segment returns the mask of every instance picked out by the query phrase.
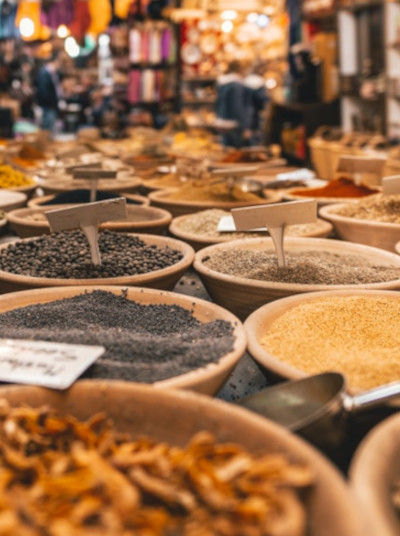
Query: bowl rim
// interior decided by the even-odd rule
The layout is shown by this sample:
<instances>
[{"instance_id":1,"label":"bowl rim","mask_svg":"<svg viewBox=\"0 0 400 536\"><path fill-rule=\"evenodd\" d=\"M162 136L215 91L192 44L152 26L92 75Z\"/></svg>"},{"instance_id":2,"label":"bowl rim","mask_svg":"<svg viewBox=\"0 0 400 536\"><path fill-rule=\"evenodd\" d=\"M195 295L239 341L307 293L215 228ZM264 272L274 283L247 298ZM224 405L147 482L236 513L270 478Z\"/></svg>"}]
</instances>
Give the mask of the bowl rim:
<instances>
[{"instance_id":1,"label":"bowl rim","mask_svg":"<svg viewBox=\"0 0 400 536\"><path fill-rule=\"evenodd\" d=\"M13 273L0 270L0 281L21 285L31 284L36 286L45 287L55 287L85 285L133 285L138 286L141 284L152 282L190 267L193 261L194 256L194 252L193 248L184 242L177 239L159 235L127 233L127 235L136 236L141 240L152 245L167 246L177 250L182 253L183 257L176 263L170 266L144 274L107 278L75 279L69 279L38 277ZM43 237L30 237L22 239L18 242L27 242L36 240ZM0 252L13 244L13 243L0 244Z\"/></svg>"},{"instance_id":2,"label":"bowl rim","mask_svg":"<svg viewBox=\"0 0 400 536\"><path fill-rule=\"evenodd\" d=\"M154 299L154 303L177 304L188 310L192 310L196 317L196 308L203 313L211 313L219 319L226 320L232 324L234 341L233 349L219 358L215 363L210 363L187 372L161 380L154 381L151 385L157 388L191 389L196 383L210 381L223 371L232 369L245 353L247 345L247 336L242 323L234 314L220 306L206 300L169 291L138 287L127 287L123 285L111 285L77 286L68 286L50 287L20 291L0 295L0 314L7 311L28 306L29 304L44 303L50 302L97 290L101 290L119 295L126 291L127 297L133 301L142 302L141 298L147 296ZM11 301L16 304L20 300L24 300L25 304L4 308L3 304ZM49 296L54 296L54 299L43 302L37 300L44 299Z\"/></svg>"},{"instance_id":3,"label":"bowl rim","mask_svg":"<svg viewBox=\"0 0 400 536\"><path fill-rule=\"evenodd\" d=\"M343 289L315 292L309 292L290 296L273 301L262 306L249 315L244 324L248 342L247 348L252 357L265 368L286 379L293 380L304 378L310 375L310 374L276 357L263 348L259 341L258 333L267 320L273 321L280 317L281 315L302 303L313 301L317 301L321 298L340 296L390 296L400 299L400 293L392 290L380 290L376 289L372 290L364 289ZM349 387L348 392L356 392Z\"/></svg>"},{"instance_id":4,"label":"bowl rim","mask_svg":"<svg viewBox=\"0 0 400 536\"><path fill-rule=\"evenodd\" d=\"M315 199L318 203L323 204L327 206L335 204L345 204L358 201L380 193L379 189L365 196L355 197L356 198L348 197L334 197L312 196L308 196L296 195L293 191L306 191L313 188L303 187L293 187L286 191L283 198L290 200L300 200Z\"/></svg>"},{"instance_id":5,"label":"bowl rim","mask_svg":"<svg viewBox=\"0 0 400 536\"><path fill-rule=\"evenodd\" d=\"M55 198L56 194L49 194L49 195L33 198L28 201L26 208L35 208L43 206L45 202L49 201ZM150 203L149 199L145 196L138 194L131 193L127 192L122 192L121 190L120 195L127 198L127 199L131 199L139 201L142 206L148 206ZM77 204L86 204L84 203L74 203ZM44 205L50 207L53 205ZM58 192L61 193L66 193L64 192Z\"/></svg>"},{"instance_id":6,"label":"bowl rim","mask_svg":"<svg viewBox=\"0 0 400 536\"><path fill-rule=\"evenodd\" d=\"M358 218L354 218L337 214L334 211L348 205L345 203L337 203L326 206L320 208L320 216L325 219L334 223L345 223L360 226L379 228L389 230L400 230L400 223L383 222Z\"/></svg>"},{"instance_id":7,"label":"bowl rim","mask_svg":"<svg viewBox=\"0 0 400 536\"><path fill-rule=\"evenodd\" d=\"M204 257L219 249L234 249L243 246L250 246L258 242L262 241L273 251L273 243L271 237L262 237L258 238L246 238L215 244L202 249L195 254L193 266L196 271L202 276L234 285L239 285L266 290L274 289L291 292L295 291L304 292L352 289L356 290L360 288L361 284L345 284L337 285L315 284L288 283L256 280L222 273L212 269L206 266L203 261ZM285 239L285 246L295 245L312 247L327 246L326 251L333 250L329 246L337 247L339 249L345 249L344 253L351 253L356 254L363 251L366 253L374 253L379 261L379 257L393 260L393 265L400 265L400 257L395 253L362 244L332 239L324 238L289 237ZM368 283L362 284L362 288L367 289L386 289L394 284L400 286L400 274L398 279L382 282Z\"/></svg>"}]
</instances>

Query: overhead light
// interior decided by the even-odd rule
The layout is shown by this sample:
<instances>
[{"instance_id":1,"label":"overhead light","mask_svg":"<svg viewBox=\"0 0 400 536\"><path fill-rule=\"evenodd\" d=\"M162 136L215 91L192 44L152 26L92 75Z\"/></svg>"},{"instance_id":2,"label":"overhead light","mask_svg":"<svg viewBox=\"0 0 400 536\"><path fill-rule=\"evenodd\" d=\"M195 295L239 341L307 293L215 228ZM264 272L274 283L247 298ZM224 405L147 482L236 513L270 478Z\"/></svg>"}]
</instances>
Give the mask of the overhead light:
<instances>
[{"instance_id":1,"label":"overhead light","mask_svg":"<svg viewBox=\"0 0 400 536\"><path fill-rule=\"evenodd\" d=\"M221 28L222 32L226 33L230 33L233 29L233 25L232 21L228 20L226 20L221 24Z\"/></svg>"},{"instance_id":2,"label":"overhead light","mask_svg":"<svg viewBox=\"0 0 400 536\"><path fill-rule=\"evenodd\" d=\"M228 21L235 20L238 16L238 15L237 11L233 10L225 10L221 12L221 18L225 20L230 20Z\"/></svg>"},{"instance_id":3,"label":"overhead light","mask_svg":"<svg viewBox=\"0 0 400 536\"><path fill-rule=\"evenodd\" d=\"M258 19L258 13L254 12L252 12L247 15L247 22L252 23L256 23Z\"/></svg>"},{"instance_id":4,"label":"overhead light","mask_svg":"<svg viewBox=\"0 0 400 536\"><path fill-rule=\"evenodd\" d=\"M74 37L70 36L66 38L64 46L65 50L67 53L71 58L75 58L79 56L80 52L80 48L76 41Z\"/></svg>"},{"instance_id":5,"label":"overhead light","mask_svg":"<svg viewBox=\"0 0 400 536\"><path fill-rule=\"evenodd\" d=\"M264 28L269 24L269 20L270 20L268 16L264 14L260 14L257 19L257 25L262 28Z\"/></svg>"},{"instance_id":6,"label":"overhead light","mask_svg":"<svg viewBox=\"0 0 400 536\"><path fill-rule=\"evenodd\" d=\"M27 17L23 17L25 18L22 18L19 24L19 29L20 33L23 38L30 38L34 35L35 27L33 20Z\"/></svg>"},{"instance_id":7,"label":"overhead light","mask_svg":"<svg viewBox=\"0 0 400 536\"><path fill-rule=\"evenodd\" d=\"M57 29L57 36L62 39L64 39L69 36L69 30L67 26L63 24L61 24Z\"/></svg>"},{"instance_id":8,"label":"overhead light","mask_svg":"<svg viewBox=\"0 0 400 536\"><path fill-rule=\"evenodd\" d=\"M105 47L109 46L110 42L110 36L107 34L101 34L98 39L99 46L104 47Z\"/></svg>"},{"instance_id":9,"label":"overhead light","mask_svg":"<svg viewBox=\"0 0 400 536\"><path fill-rule=\"evenodd\" d=\"M277 86L277 81L273 78L268 78L266 81L266 87L271 90L276 88Z\"/></svg>"}]
</instances>

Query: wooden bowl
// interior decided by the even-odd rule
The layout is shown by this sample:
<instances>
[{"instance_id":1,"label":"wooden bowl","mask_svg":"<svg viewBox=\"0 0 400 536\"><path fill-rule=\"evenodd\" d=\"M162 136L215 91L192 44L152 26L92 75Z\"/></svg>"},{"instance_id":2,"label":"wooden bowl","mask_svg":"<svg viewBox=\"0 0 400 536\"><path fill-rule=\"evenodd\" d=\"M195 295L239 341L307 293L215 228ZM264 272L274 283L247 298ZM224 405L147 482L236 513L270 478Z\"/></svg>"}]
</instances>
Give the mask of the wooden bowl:
<instances>
[{"instance_id":1,"label":"wooden bowl","mask_svg":"<svg viewBox=\"0 0 400 536\"><path fill-rule=\"evenodd\" d=\"M253 280L225 274L210 269L203 263L203 259L222 249L241 249L274 251L273 243L271 238L255 238L238 240L211 246L196 253L194 267L199 274L207 290L214 301L231 311L242 319L266 303L281 298L302 293L329 290L356 289L395 289L400 288L400 270L398 279L388 282L371 283L360 285L314 285L283 283ZM284 247L287 252L303 251L307 249L321 250L339 254L352 254L386 265L400 266L400 256L376 248L329 239L307 238L286 238Z\"/></svg>"},{"instance_id":2,"label":"wooden bowl","mask_svg":"<svg viewBox=\"0 0 400 536\"><path fill-rule=\"evenodd\" d=\"M90 181L80 180L73 180L72 177L67 176L65 179L64 177L57 179L47 179L42 181L40 185L46 195L56 194L62 192L83 188L90 188ZM127 192L132 193L137 191L142 181L136 176L125 178L117 178L108 180L106 179L100 179L98 182L98 189L109 192Z\"/></svg>"},{"instance_id":3,"label":"wooden bowl","mask_svg":"<svg viewBox=\"0 0 400 536\"><path fill-rule=\"evenodd\" d=\"M65 414L71 414L82 420L86 420L96 413L105 413L115 424L119 433L128 433L134 438L150 436L153 440L183 447L195 433L206 430L213 434L218 442L237 443L255 454L277 453L287 456L293 461L302 462L311 467L315 475L315 483L307 495L307 508L309 520L308 536L365 536L366 529L356 503L342 477L334 466L309 444L277 425L237 406L186 391L165 390L135 383L104 381L80 381L66 391L56 391L35 387L8 386L0 388L0 395L8 400L12 406L29 405L35 407L45 405Z\"/></svg>"},{"instance_id":4,"label":"wooden bowl","mask_svg":"<svg viewBox=\"0 0 400 536\"><path fill-rule=\"evenodd\" d=\"M367 521L371 535L382 536L398 536L400 532L400 518L392 503L391 496L394 484L400 482L400 415L396 414L382 422L369 433L358 448L352 461L350 469L350 477L351 487L360 507L360 512Z\"/></svg>"},{"instance_id":5,"label":"wooden bowl","mask_svg":"<svg viewBox=\"0 0 400 536\"><path fill-rule=\"evenodd\" d=\"M26 205L28 197L25 193L21 192L17 192L12 190L0 189L0 210L6 212L20 208Z\"/></svg>"},{"instance_id":6,"label":"wooden bowl","mask_svg":"<svg viewBox=\"0 0 400 536\"><path fill-rule=\"evenodd\" d=\"M168 388L190 389L210 395L215 394L223 384L235 366L246 350L246 336L243 326L234 315L222 308L210 302L201 299L170 292L144 288L129 288L121 286L80 286L38 289L12 293L0 296L0 314L10 310L40 303L46 303L61 299L68 298L95 290L104 290L119 295L126 291L126 297L144 305L155 304L178 305L193 312L194 316L201 322L208 322L220 319L231 323L234 327L235 342L232 351L221 357L217 362L168 379L157 381L153 385L157 387Z\"/></svg>"},{"instance_id":7,"label":"wooden bowl","mask_svg":"<svg viewBox=\"0 0 400 536\"><path fill-rule=\"evenodd\" d=\"M400 297L399 293L394 291L374 290L352 290L337 290L307 293L292 296L269 303L259 308L249 316L244 324L248 340L248 351L259 364L266 369L283 378L293 380L302 378L308 376L309 374L291 365L267 352L259 342L261 336L265 334L275 320L292 308L305 303L309 303L324 297L337 296L359 296L366 295L389 296Z\"/></svg>"},{"instance_id":8,"label":"wooden bowl","mask_svg":"<svg viewBox=\"0 0 400 536\"><path fill-rule=\"evenodd\" d=\"M384 249L390 251L395 251L395 244L400 241L400 224L382 222L352 218L335 214L335 211L343 207L343 204L335 204L320 209L320 216L332 223L339 237L345 240Z\"/></svg>"},{"instance_id":9,"label":"wooden bowl","mask_svg":"<svg viewBox=\"0 0 400 536\"><path fill-rule=\"evenodd\" d=\"M193 247L195 251L196 251L209 246L220 243L225 243L236 239L231 236L225 236L221 234L223 236L212 238L206 235L202 235L185 231L180 228L180 223L184 222L191 215L185 215L173 219L169 229L170 233L174 236L184 241ZM320 219L317 220L320 225L320 229L313 232L304 233L301 237L314 237L325 238L332 232L333 227L330 223ZM260 233L260 237L269 236Z\"/></svg>"},{"instance_id":10,"label":"wooden bowl","mask_svg":"<svg viewBox=\"0 0 400 536\"><path fill-rule=\"evenodd\" d=\"M282 199L280 193L274 193L267 199L262 199L258 202L234 201L230 202L212 201L176 201L167 199L167 196L176 189L165 189L151 192L148 197L152 205L162 208L170 212L175 217L193 213L202 210L217 208L225 210L231 210L232 208L236 208L248 206L260 205L278 202Z\"/></svg>"},{"instance_id":11,"label":"wooden bowl","mask_svg":"<svg viewBox=\"0 0 400 536\"><path fill-rule=\"evenodd\" d=\"M174 265L158 270L143 274L128 276L108 278L78 279L62 279L30 276L11 273L0 270L0 293L4 293L35 288L67 286L80 286L119 285L147 287L161 289L172 289L183 274L192 264L194 256L194 252L192 248L183 242L172 238L147 234L140 234L139 238L149 245L155 245L161 247L167 246L182 253L183 258ZM0 251L6 249L11 244L0 244ZM28 238L23 241L31 241L36 240L36 238Z\"/></svg>"},{"instance_id":12,"label":"wooden bowl","mask_svg":"<svg viewBox=\"0 0 400 536\"><path fill-rule=\"evenodd\" d=\"M127 203L131 202L132 204L136 205L140 205L147 206L150 204L150 200L143 196L136 194L124 193L120 193L121 197L125 197L127 199ZM46 196L34 198L28 201L27 207L32 208L38 207L45 204L50 208L54 205L48 204L52 200L57 196L53 195Z\"/></svg>"},{"instance_id":13,"label":"wooden bowl","mask_svg":"<svg viewBox=\"0 0 400 536\"><path fill-rule=\"evenodd\" d=\"M168 212L158 208L147 206L136 206L128 203L127 208L128 220L122 221L108 222L100 225L100 229L106 229L118 232L130 232L156 234L163 234L167 229L173 217ZM7 219L11 227L19 237L24 238L46 234L50 234L50 227L47 220L35 221L28 218L35 214L43 214L47 211L70 207L75 205L51 205L43 207L39 206L36 208L26 208L13 211L7 214Z\"/></svg>"}]
</instances>

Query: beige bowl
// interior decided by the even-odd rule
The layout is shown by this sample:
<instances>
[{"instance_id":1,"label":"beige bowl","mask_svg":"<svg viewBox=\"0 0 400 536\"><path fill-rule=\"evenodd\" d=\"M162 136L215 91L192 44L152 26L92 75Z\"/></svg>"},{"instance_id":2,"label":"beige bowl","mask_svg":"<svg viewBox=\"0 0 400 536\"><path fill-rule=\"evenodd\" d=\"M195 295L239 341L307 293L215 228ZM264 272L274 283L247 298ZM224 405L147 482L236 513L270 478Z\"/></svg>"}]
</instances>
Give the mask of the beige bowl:
<instances>
[{"instance_id":1,"label":"beige bowl","mask_svg":"<svg viewBox=\"0 0 400 536\"><path fill-rule=\"evenodd\" d=\"M127 298L146 305L155 304L178 305L193 312L194 316L201 322L208 322L220 319L230 322L234 327L234 333L235 340L233 350L221 357L217 363L212 363L184 374L154 383L155 387L190 389L210 395L215 394L223 384L232 370L246 350L246 336L243 326L234 315L222 308L210 302L196 298L175 293L143 288L129 288L121 286L75 286L38 289L12 293L0 296L0 313L23 307L40 303L46 303L61 299L68 298L94 290L104 290L120 295L123 291L127 291Z\"/></svg>"},{"instance_id":2,"label":"beige bowl","mask_svg":"<svg viewBox=\"0 0 400 536\"><path fill-rule=\"evenodd\" d=\"M67 191L83 188L90 188L90 181L80 180L73 180L72 177L67 176L66 178L52 179L43 180L40 185L46 195L55 194ZM138 177L132 176L127 178L117 178L108 180L106 179L99 179L97 189L109 192L127 192L131 193L137 191L142 181Z\"/></svg>"},{"instance_id":3,"label":"beige bowl","mask_svg":"<svg viewBox=\"0 0 400 536\"><path fill-rule=\"evenodd\" d=\"M0 389L0 394L6 398L12 406L27 405L38 407L45 404L63 413L71 414L84 421L95 413L104 412L112 419L120 432L130 434L134 437L149 436L156 440L178 446L184 446L196 432L207 430L213 434L217 441L238 443L255 454L275 452L288 456L291 460L306 463L314 469L315 483L308 494L309 536L365 536L365 526L354 499L340 474L319 452L302 440L275 424L234 405L185 391L159 390L149 386L120 382L81 381L65 392L58 392L35 387L4 387Z\"/></svg>"},{"instance_id":4,"label":"beige bowl","mask_svg":"<svg viewBox=\"0 0 400 536\"><path fill-rule=\"evenodd\" d=\"M13 190L0 189L0 210L6 212L20 208L26 205L27 201L27 195L22 192L11 191Z\"/></svg>"},{"instance_id":5,"label":"beige bowl","mask_svg":"<svg viewBox=\"0 0 400 536\"><path fill-rule=\"evenodd\" d=\"M150 203L149 199L143 196L135 194L125 193L120 193L121 197L125 197L128 200L133 200L135 205L141 205L148 206ZM34 198L29 201L27 205L28 207L33 208L43 205L54 199L56 195L49 195L47 196ZM52 205L45 205L50 207L54 205Z\"/></svg>"},{"instance_id":6,"label":"beige bowl","mask_svg":"<svg viewBox=\"0 0 400 536\"><path fill-rule=\"evenodd\" d=\"M125 221L108 222L100 225L100 229L106 229L118 232L131 232L157 234L161 234L166 231L173 217L168 212L158 208L147 206L136 206L131 204L127 204L127 209L128 219ZM19 237L24 238L46 234L50 234L50 227L48 222L45 217L41 220L37 221L30 219L34 214L43 214L47 211L70 207L75 205L54 205L43 207L21 209L12 211L7 214L7 219L11 227Z\"/></svg>"},{"instance_id":7,"label":"beige bowl","mask_svg":"<svg viewBox=\"0 0 400 536\"><path fill-rule=\"evenodd\" d=\"M296 200L308 200L315 199L319 207L322 207L335 204L342 203L347 203L357 201L364 198L369 196L365 196L357 198L324 197L308 196L297 195L293 193L300 190L304 192L312 188L305 188L295 187L297 188L292 188L286 191L284 198L291 201ZM371 193L371 195L379 193L378 189L376 192Z\"/></svg>"},{"instance_id":8,"label":"beige bowl","mask_svg":"<svg viewBox=\"0 0 400 536\"><path fill-rule=\"evenodd\" d=\"M203 201L175 201L166 198L175 189L166 189L152 192L148 196L152 205L167 210L175 217L196 212L202 210L217 208L225 210L230 210L234 208L249 206L260 205L278 202L283 198L279 193L274 193L267 199L263 199L259 202L231 201L233 202Z\"/></svg>"},{"instance_id":9,"label":"beige bowl","mask_svg":"<svg viewBox=\"0 0 400 536\"><path fill-rule=\"evenodd\" d=\"M319 213L322 218L331 222L340 238L349 241L380 248L390 251L395 251L395 244L400 241L400 224L380 222L351 218L335 214L335 211L343 206L343 204L335 204L333 205L321 208Z\"/></svg>"},{"instance_id":10,"label":"beige bowl","mask_svg":"<svg viewBox=\"0 0 400 536\"><path fill-rule=\"evenodd\" d=\"M395 249L396 253L400 254L400 242L397 242L395 246Z\"/></svg>"},{"instance_id":11,"label":"beige bowl","mask_svg":"<svg viewBox=\"0 0 400 536\"><path fill-rule=\"evenodd\" d=\"M221 234L223 236L212 238L206 235L195 234L181 229L180 224L191 215L185 215L173 219L173 220L169 228L170 233L176 237L184 241L193 247L195 251L219 243L225 243L236 239L231 236L225 236ZM330 234L333 228L331 224L323 220L318 219L319 228L313 232L304 233L301 237L314 237L325 238ZM260 237L264 235L260 233Z\"/></svg>"},{"instance_id":12,"label":"beige bowl","mask_svg":"<svg viewBox=\"0 0 400 536\"><path fill-rule=\"evenodd\" d=\"M194 252L192 248L183 242L172 238L147 234L140 234L139 238L149 245L155 245L161 247L167 246L181 252L183 257L180 261L173 265L162 269L143 274L128 276L108 278L86 279L63 279L39 277L35 277L11 273L0 270L0 293L4 293L37 288L67 286L80 286L119 285L148 287L160 289L172 289L183 274L192 264L194 256ZM11 244L0 244L0 251L6 250ZM36 238L28 238L23 241L31 241L36 240Z\"/></svg>"},{"instance_id":13,"label":"beige bowl","mask_svg":"<svg viewBox=\"0 0 400 536\"><path fill-rule=\"evenodd\" d=\"M265 350L259 341L260 337L264 335L275 320L290 309L306 302L309 303L324 297L335 296L360 296L362 295L393 296L399 299L400 295L398 292L377 290L352 290L336 290L310 293L291 296L265 305L258 309L249 316L244 324L248 339L248 350L255 360L265 368L282 378L294 380L309 376L307 373L275 357Z\"/></svg>"},{"instance_id":14,"label":"beige bowl","mask_svg":"<svg viewBox=\"0 0 400 536\"><path fill-rule=\"evenodd\" d=\"M372 283L361 285L312 285L283 283L253 280L225 274L210 269L203 263L203 259L215 252L222 249L244 249L255 250L261 248L266 251L274 251L273 243L271 238L237 240L211 246L196 253L194 267L199 274L208 292L215 302L230 310L242 319L266 303L281 298L302 293L329 290L356 289L395 289L400 288L400 269L398 279L388 282ZM374 248L357 244L328 239L308 238L286 238L285 243L285 251L290 252L299 252L308 249L312 249L341 254L352 254L386 265L400 266L400 259L398 255Z\"/></svg>"},{"instance_id":15,"label":"beige bowl","mask_svg":"<svg viewBox=\"0 0 400 536\"><path fill-rule=\"evenodd\" d=\"M352 490L360 506L360 511L367 521L371 535L382 536L398 536L400 532L400 518L392 503L391 495L394 484L400 482L400 415L397 414L387 419L373 429L366 437L358 448L352 461L350 472Z\"/></svg>"}]
</instances>

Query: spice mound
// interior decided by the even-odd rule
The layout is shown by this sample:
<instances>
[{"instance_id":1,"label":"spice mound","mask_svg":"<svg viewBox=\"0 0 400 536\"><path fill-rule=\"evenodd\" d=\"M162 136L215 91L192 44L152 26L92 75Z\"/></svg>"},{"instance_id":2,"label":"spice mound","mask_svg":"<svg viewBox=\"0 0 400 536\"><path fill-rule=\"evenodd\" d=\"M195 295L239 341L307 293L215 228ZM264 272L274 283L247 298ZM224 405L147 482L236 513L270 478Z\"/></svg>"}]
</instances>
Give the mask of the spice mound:
<instances>
[{"instance_id":1,"label":"spice mound","mask_svg":"<svg viewBox=\"0 0 400 536\"><path fill-rule=\"evenodd\" d=\"M269 236L268 231L262 232L245 233L241 232L219 232L217 230L220 219L225 216L229 216L230 212L217 209L211 209L185 216L177 222L177 227L182 231L212 239L224 239L229 240L243 238L253 238L263 236ZM303 236L311 233L315 233L321 230L321 219L315 223L296 225L291 225L287 227L286 232L289 236Z\"/></svg>"},{"instance_id":2,"label":"spice mound","mask_svg":"<svg viewBox=\"0 0 400 536\"><path fill-rule=\"evenodd\" d=\"M191 181L184 184L179 188L171 190L165 197L165 199L173 201L211 202L221 202L250 201L260 202L263 198L253 193L245 191L238 186L229 186L226 182L208 183L196 184Z\"/></svg>"},{"instance_id":3,"label":"spice mound","mask_svg":"<svg viewBox=\"0 0 400 536\"><path fill-rule=\"evenodd\" d=\"M352 203L334 210L331 213L351 218L396 224L400 224L400 195L385 195L379 194L357 202Z\"/></svg>"},{"instance_id":4,"label":"spice mound","mask_svg":"<svg viewBox=\"0 0 400 536\"><path fill-rule=\"evenodd\" d=\"M358 198L376 194L378 190L370 188L364 185L357 185L351 180L344 178L339 178L330 182L326 185L320 188L292 190L290 193L298 196L308 197L335 198Z\"/></svg>"},{"instance_id":5,"label":"spice mound","mask_svg":"<svg viewBox=\"0 0 400 536\"><path fill-rule=\"evenodd\" d=\"M106 291L96 291L71 298L17 309L0 315L0 337L4 337L61 342L76 344L103 345L107 351L85 374L90 377L132 380L151 383L187 372L217 361L232 350L234 345L233 327L229 322L221 320L203 323L196 319L192 312L179 306L163 305L144 305Z\"/></svg>"},{"instance_id":6,"label":"spice mound","mask_svg":"<svg viewBox=\"0 0 400 536\"><path fill-rule=\"evenodd\" d=\"M204 264L209 268L218 272L239 277L263 281L288 283L292 284L329 285L344 285L363 284L396 280L400 278L400 266L391 266L375 264L360 256L345 254L338 254L325 251L316 251L312 250L286 253L286 267L279 267L275 253L259 250L231 248L229 249L220 249L203 259Z\"/></svg>"},{"instance_id":7,"label":"spice mound","mask_svg":"<svg viewBox=\"0 0 400 536\"><path fill-rule=\"evenodd\" d=\"M16 170L8 165L4 165L0 164L0 188L13 188L29 186L36 184L32 179L21 172Z\"/></svg>"},{"instance_id":8,"label":"spice mound","mask_svg":"<svg viewBox=\"0 0 400 536\"><path fill-rule=\"evenodd\" d=\"M360 296L344 296L317 299L301 304L290 309L275 320L260 340L261 345L272 355L309 374L314 374L326 371L338 371L345 375L352 389L366 389L391 382L400 380L400 299L396 297Z\"/></svg>"},{"instance_id":9,"label":"spice mound","mask_svg":"<svg viewBox=\"0 0 400 536\"><path fill-rule=\"evenodd\" d=\"M307 466L289 461L286 456L272 453L256 456L233 443L217 443L211 434L204 432L196 433L184 448L157 442L145 437L136 440L117 433L114 425L101 414L95 415L84 423L71 416L62 416L46 407L37 409L26 407L9 408L5 399L0 399L0 436L1 440L0 465L2 472L1 494L2 498L1 519L5 534L25 536L59 535L93 536L188 535L241 536L269 536L281 534L288 536L306 536L307 514L301 491L313 484L314 476Z\"/></svg>"},{"instance_id":10,"label":"spice mound","mask_svg":"<svg viewBox=\"0 0 400 536\"><path fill-rule=\"evenodd\" d=\"M80 231L67 231L40 237L32 240L17 242L0 251L0 270L26 276L67 279L108 278L142 274L162 269L177 263L183 256L181 252L167 247L160 247L153 245L148 245L137 236L108 231L104 231L99 234L99 244L102 262L101 266L92 265L88 242L84 234Z\"/></svg>"}]
</instances>

